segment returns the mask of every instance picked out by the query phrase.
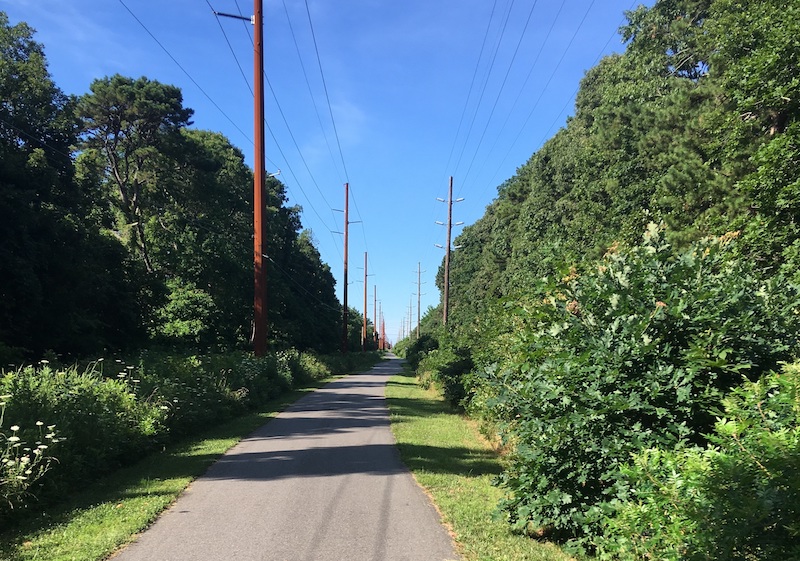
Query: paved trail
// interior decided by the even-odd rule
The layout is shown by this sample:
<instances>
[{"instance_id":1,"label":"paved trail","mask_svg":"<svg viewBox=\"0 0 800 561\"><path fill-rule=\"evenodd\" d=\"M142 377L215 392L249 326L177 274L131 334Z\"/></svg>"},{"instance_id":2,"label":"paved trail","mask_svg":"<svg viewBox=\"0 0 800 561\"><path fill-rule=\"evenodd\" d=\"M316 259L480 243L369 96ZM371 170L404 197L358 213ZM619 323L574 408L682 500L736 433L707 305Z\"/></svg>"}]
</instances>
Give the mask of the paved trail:
<instances>
[{"instance_id":1,"label":"paved trail","mask_svg":"<svg viewBox=\"0 0 800 561\"><path fill-rule=\"evenodd\" d=\"M136 542L114 557L114 561L228 561L443 561L457 558L450 539L431 503L401 463L391 434L384 394L386 379L400 370L400 360L393 359L377 365L370 373L345 377L305 397L229 451L202 477L149 529Z\"/></svg>"}]
</instances>

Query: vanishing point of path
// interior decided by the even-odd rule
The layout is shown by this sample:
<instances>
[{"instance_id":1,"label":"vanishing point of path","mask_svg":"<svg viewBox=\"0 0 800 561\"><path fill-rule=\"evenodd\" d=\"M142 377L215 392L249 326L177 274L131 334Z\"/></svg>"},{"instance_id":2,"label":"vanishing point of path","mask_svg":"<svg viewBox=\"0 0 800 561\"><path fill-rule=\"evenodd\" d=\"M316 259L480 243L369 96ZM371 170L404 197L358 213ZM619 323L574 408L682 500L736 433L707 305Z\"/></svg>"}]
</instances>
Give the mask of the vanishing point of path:
<instances>
[{"instance_id":1,"label":"vanishing point of path","mask_svg":"<svg viewBox=\"0 0 800 561\"><path fill-rule=\"evenodd\" d=\"M449 536L433 506L401 462L391 434L384 392L387 379L401 370L400 359L393 358L378 365L368 373L344 377L303 398L230 450L185 492L178 501L132 544L114 557L114 561L440 561L458 559Z\"/></svg>"}]
</instances>

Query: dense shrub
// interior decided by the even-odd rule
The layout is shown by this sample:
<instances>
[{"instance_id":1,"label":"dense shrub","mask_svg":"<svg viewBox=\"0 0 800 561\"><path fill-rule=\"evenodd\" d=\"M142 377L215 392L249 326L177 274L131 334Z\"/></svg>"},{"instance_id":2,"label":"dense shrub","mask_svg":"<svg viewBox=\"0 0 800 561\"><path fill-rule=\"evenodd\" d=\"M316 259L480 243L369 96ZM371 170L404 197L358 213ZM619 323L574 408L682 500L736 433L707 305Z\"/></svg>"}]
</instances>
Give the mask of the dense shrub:
<instances>
[{"instance_id":1,"label":"dense shrub","mask_svg":"<svg viewBox=\"0 0 800 561\"><path fill-rule=\"evenodd\" d=\"M724 416L717 421L710 446L665 451L650 449L640 452L623 472L632 491L630 497L616 506L614 514L606 520L606 536L598 540L600 558L606 560L747 560L800 559L800 367L796 364L785 368L783 374L771 374L756 382L747 382L723 400Z\"/></svg>"},{"instance_id":2,"label":"dense shrub","mask_svg":"<svg viewBox=\"0 0 800 561\"><path fill-rule=\"evenodd\" d=\"M444 346L427 352L420 362L417 370L420 381L425 386L435 384L442 391L444 398L454 406L461 406L463 401L467 394L464 383L465 376L473 369L474 363L468 350L464 348L454 348L450 346Z\"/></svg>"},{"instance_id":3,"label":"dense shrub","mask_svg":"<svg viewBox=\"0 0 800 561\"><path fill-rule=\"evenodd\" d=\"M58 448L58 463L50 470L55 477L45 478L52 483L58 481L65 485L73 485L115 468L135 458L155 442L156 437L163 433L165 413L158 404L138 397L134 381L129 379L130 368L121 369L115 378L104 378L95 364L82 372L79 368L53 369L46 363L37 367L28 366L4 375L0 383L0 393L9 395L6 416L23 426L34 426L37 421L45 420L50 424L56 425L63 439Z\"/></svg>"},{"instance_id":4,"label":"dense shrub","mask_svg":"<svg viewBox=\"0 0 800 561\"><path fill-rule=\"evenodd\" d=\"M53 368L46 362L3 373L0 379L0 395L11 396L4 400L5 418L14 420L14 427L36 427L40 419L58 427L57 462L47 462L45 453L38 460L15 443L44 441L32 432L0 433L0 451L4 463L0 470L0 480L5 481L7 474L22 475L11 471L26 462L38 481L32 489L33 477L24 484L3 484L0 496L14 499L0 503L0 519L11 505L22 507L30 504L36 495L49 499L56 498L68 488L78 486L114 469L137 460L144 454L170 439L180 438L259 406L300 384L324 378L334 373L355 372L374 364L380 355L375 353L328 357L287 350L257 358L245 353L182 356L153 351L142 352L134 366L121 361L98 360L85 367ZM5 459L31 457L7 466Z\"/></svg>"},{"instance_id":5,"label":"dense shrub","mask_svg":"<svg viewBox=\"0 0 800 561\"><path fill-rule=\"evenodd\" d=\"M421 362L429 352L439 348L439 339L437 335L433 334L423 333L420 337L415 339L409 343L405 351L405 357L412 369L416 370Z\"/></svg>"},{"instance_id":6,"label":"dense shrub","mask_svg":"<svg viewBox=\"0 0 800 561\"><path fill-rule=\"evenodd\" d=\"M503 506L516 530L537 532L543 529L568 538L594 534L613 503L627 495L620 468L633 452L649 447L671 447L682 440L700 444L713 426L713 413L724 393L739 383L743 374L754 379L794 353L797 346L797 291L777 277L763 283L748 263L731 257L734 234L698 243L683 253L675 254L655 226L650 226L642 245L626 251L610 251L596 269L581 275L573 272L558 282L543 285L535 301L516 310L514 321L520 324L508 357L484 373L477 405L496 421L511 452L501 482L510 492Z\"/></svg>"}]
</instances>

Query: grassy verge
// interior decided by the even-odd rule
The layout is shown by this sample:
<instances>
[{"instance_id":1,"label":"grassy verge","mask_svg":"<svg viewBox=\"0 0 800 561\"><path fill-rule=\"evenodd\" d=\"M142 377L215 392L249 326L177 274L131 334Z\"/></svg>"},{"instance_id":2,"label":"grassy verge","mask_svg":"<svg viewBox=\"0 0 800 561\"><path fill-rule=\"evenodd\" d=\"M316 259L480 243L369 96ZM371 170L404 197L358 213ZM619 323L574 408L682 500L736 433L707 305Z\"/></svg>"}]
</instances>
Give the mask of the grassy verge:
<instances>
[{"instance_id":1,"label":"grassy verge","mask_svg":"<svg viewBox=\"0 0 800 561\"><path fill-rule=\"evenodd\" d=\"M223 453L305 393L321 386L324 381L310 387L285 394L259 412L240 417L146 458L134 466L121 470L76 494L65 504L24 521L17 527L0 533L0 561L96 561L104 559L122 545L131 541L136 534L148 526L193 480L204 472Z\"/></svg>"},{"instance_id":2,"label":"grassy verge","mask_svg":"<svg viewBox=\"0 0 800 561\"><path fill-rule=\"evenodd\" d=\"M501 469L500 462L494 450L462 416L456 413L433 391L420 388L412 374L406 373L390 380L386 393L391 415L393 429L403 461L410 468L418 482L426 489L439 509L443 519L451 528L460 552L466 561L564 561L571 558L555 546L510 533L506 522L492 517L502 491L491 484L492 479Z\"/></svg>"}]
</instances>

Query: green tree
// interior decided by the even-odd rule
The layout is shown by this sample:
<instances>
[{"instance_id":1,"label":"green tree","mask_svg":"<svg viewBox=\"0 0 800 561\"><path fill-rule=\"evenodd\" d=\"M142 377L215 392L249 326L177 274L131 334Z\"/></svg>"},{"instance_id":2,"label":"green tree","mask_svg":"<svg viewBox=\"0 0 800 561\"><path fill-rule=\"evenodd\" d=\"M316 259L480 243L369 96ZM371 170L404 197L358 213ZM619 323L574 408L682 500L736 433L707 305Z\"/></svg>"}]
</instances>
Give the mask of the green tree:
<instances>
[{"instance_id":1,"label":"green tree","mask_svg":"<svg viewBox=\"0 0 800 561\"><path fill-rule=\"evenodd\" d=\"M74 102L59 90L48 73L43 47L33 39L33 30L25 24L10 25L6 14L0 13L0 116L0 280L0 342L39 355L47 349L66 354L86 354L107 347L121 347L137 337L138 318L129 273L123 264L124 252L115 240L100 234L91 218L94 201L75 177L71 157L71 146L77 142L77 124L73 112Z\"/></svg>"},{"instance_id":2,"label":"green tree","mask_svg":"<svg viewBox=\"0 0 800 561\"><path fill-rule=\"evenodd\" d=\"M114 196L108 198L115 213L115 233L134 249L136 255L144 264L148 272L153 272L156 268L151 259L145 228L151 192L157 188L158 176L157 165L163 157L162 148L188 123L193 111L183 107L181 89L144 78L134 79L116 75L95 81L90 85L91 92L80 99L78 109L83 122L84 148L98 151L107 168L105 179L109 194L114 190Z\"/></svg>"}]
</instances>

